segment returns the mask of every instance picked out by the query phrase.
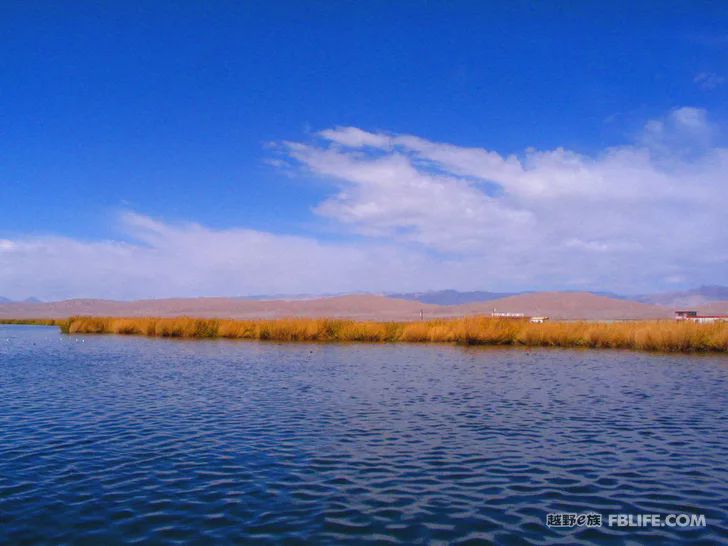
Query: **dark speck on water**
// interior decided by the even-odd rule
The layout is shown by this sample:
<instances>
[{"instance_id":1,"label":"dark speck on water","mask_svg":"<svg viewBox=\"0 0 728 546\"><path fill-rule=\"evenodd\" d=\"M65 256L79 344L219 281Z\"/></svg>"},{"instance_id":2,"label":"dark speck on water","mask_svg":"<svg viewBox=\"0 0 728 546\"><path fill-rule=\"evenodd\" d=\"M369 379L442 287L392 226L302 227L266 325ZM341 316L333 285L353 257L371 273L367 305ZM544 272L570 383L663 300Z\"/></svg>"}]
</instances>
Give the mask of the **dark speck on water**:
<instances>
[{"instance_id":1,"label":"dark speck on water","mask_svg":"<svg viewBox=\"0 0 728 546\"><path fill-rule=\"evenodd\" d=\"M0 545L151 544L220 545L237 544L716 544L728 542L728 362L726 356L661 355L621 351L525 350L409 344L286 344L219 340L188 341L116 336L88 336L83 344L48 327L2 326L0 350ZM707 526L692 528L546 527L547 513L705 514Z\"/></svg>"}]
</instances>

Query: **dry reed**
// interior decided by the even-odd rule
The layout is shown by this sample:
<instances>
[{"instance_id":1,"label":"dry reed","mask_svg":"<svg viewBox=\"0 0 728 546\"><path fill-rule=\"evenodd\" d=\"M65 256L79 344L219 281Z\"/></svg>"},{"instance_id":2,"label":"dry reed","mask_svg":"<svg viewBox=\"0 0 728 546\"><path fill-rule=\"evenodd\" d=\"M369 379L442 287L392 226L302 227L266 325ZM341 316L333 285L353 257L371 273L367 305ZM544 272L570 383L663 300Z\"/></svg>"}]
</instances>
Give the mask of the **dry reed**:
<instances>
[{"instance_id":1,"label":"dry reed","mask_svg":"<svg viewBox=\"0 0 728 546\"><path fill-rule=\"evenodd\" d=\"M67 322L67 319L46 319L29 318L25 319L0 319L0 324L19 325L33 325L56 326L61 326Z\"/></svg>"},{"instance_id":2,"label":"dry reed","mask_svg":"<svg viewBox=\"0 0 728 546\"><path fill-rule=\"evenodd\" d=\"M442 342L475 345L495 345L606 348L616 348L672 352L712 351L728 353L728 323L699 324L687 321L563 322L556 321L537 325L521 319L502 319L486 317L472 317L410 322L391 322L359 321L340 319L292 318L268 320L197 319L188 317L159 318L72 317L65 320L50 320L36 319L18 322L59 325L63 332L70 334L118 334L190 338L223 338L296 342Z\"/></svg>"}]
</instances>

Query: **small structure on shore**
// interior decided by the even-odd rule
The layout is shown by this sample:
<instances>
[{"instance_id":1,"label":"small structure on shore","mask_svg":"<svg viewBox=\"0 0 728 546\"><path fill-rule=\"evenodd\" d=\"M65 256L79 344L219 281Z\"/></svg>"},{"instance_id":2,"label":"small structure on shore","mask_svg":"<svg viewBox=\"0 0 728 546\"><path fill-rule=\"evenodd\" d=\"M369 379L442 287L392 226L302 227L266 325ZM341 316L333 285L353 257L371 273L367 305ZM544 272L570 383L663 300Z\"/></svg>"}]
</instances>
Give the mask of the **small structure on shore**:
<instances>
[{"instance_id":1,"label":"small structure on shore","mask_svg":"<svg viewBox=\"0 0 728 546\"><path fill-rule=\"evenodd\" d=\"M699 323L706 323L728 321L728 315L698 315L697 311L687 310L679 310L674 313L675 320L686 320Z\"/></svg>"},{"instance_id":2,"label":"small structure on shore","mask_svg":"<svg viewBox=\"0 0 728 546\"><path fill-rule=\"evenodd\" d=\"M525 318L525 314L523 313L500 312L499 312L494 308L492 314L491 312L491 317L498 318Z\"/></svg>"},{"instance_id":3,"label":"small structure on shore","mask_svg":"<svg viewBox=\"0 0 728 546\"><path fill-rule=\"evenodd\" d=\"M496 318L521 319L528 318L530 323L541 323L546 322L550 318L547 316L526 316L525 313L519 312L499 312L494 308L491 314L491 317Z\"/></svg>"}]
</instances>

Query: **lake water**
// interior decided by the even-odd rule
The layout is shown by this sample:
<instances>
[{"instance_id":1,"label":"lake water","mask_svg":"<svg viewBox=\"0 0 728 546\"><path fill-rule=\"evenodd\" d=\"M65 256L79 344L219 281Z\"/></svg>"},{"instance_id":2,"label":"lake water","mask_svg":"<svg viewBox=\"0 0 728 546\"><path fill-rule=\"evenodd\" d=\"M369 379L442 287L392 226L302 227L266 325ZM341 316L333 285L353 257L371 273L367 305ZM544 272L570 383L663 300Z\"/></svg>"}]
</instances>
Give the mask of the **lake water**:
<instances>
[{"instance_id":1,"label":"lake water","mask_svg":"<svg viewBox=\"0 0 728 546\"><path fill-rule=\"evenodd\" d=\"M728 542L728 356L663 355L610 351L491 349L433 345L364 345L285 344L236 341L186 341L113 336L62 337L54 327L0 326L0 544L366 544L644 544L712 544ZM608 513L705 514L706 527L625 529L606 526ZM603 513L605 526L560 529L546 527L547 513Z\"/></svg>"}]
</instances>

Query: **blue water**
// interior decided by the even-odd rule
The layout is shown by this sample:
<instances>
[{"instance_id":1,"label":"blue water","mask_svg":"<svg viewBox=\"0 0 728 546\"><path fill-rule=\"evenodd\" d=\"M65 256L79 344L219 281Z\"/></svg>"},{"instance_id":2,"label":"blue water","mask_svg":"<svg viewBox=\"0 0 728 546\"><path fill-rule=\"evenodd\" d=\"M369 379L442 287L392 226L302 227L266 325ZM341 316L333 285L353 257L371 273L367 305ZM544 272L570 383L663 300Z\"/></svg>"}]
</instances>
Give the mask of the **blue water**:
<instances>
[{"instance_id":1,"label":"blue water","mask_svg":"<svg viewBox=\"0 0 728 546\"><path fill-rule=\"evenodd\" d=\"M341 345L261 343L238 341L186 341L114 336L68 337L46 327L0 326L0 544L367 544L712 544L728 542L728 358L724 356L674 356L612 351L485 349L432 345ZM693 513L707 516L705 528L578 528L561 530L545 526L547 512L585 512L614 513Z\"/></svg>"}]
</instances>

